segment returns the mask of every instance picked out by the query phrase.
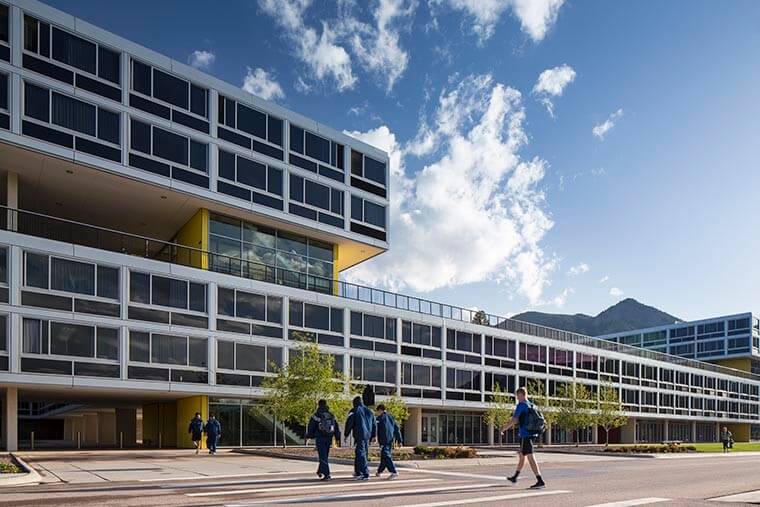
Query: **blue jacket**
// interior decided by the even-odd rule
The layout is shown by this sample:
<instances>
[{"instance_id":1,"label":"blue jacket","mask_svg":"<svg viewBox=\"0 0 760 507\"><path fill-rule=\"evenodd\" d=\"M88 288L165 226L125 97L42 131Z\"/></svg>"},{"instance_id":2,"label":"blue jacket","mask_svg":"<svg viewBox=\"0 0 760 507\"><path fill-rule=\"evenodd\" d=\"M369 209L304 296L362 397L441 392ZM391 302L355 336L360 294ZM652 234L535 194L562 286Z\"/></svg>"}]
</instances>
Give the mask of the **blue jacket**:
<instances>
[{"instance_id":1,"label":"blue jacket","mask_svg":"<svg viewBox=\"0 0 760 507\"><path fill-rule=\"evenodd\" d=\"M380 415L377 419L377 439L379 444L391 444L395 441L403 445L403 441L399 426L391 415L386 412Z\"/></svg>"},{"instance_id":2,"label":"blue jacket","mask_svg":"<svg viewBox=\"0 0 760 507\"><path fill-rule=\"evenodd\" d=\"M189 424L188 431L193 437L197 437L199 438L202 434L204 425L202 419L198 418L192 418Z\"/></svg>"},{"instance_id":3,"label":"blue jacket","mask_svg":"<svg viewBox=\"0 0 760 507\"><path fill-rule=\"evenodd\" d=\"M346 435L351 434L356 441L373 439L376 435L376 425L375 418L371 410L361 403L359 406L354 408L349 415L345 427L345 431Z\"/></svg>"},{"instance_id":4,"label":"blue jacket","mask_svg":"<svg viewBox=\"0 0 760 507\"><path fill-rule=\"evenodd\" d=\"M215 437L221 435L221 425L217 419L209 419L204 427L204 431L208 437Z\"/></svg>"},{"instance_id":5,"label":"blue jacket","mask_svg":"<svg viewBox=\"0 0 760 507\"><path fill-rule=\"evenodd\" d=\"M312 416L309 421L307 428L306 437L308 439L332 439L334 436L340 443L341 435L339 425L336 419L334 422L334 435L330 435L326 435L319 431L319 422L321 418L321 413L324 412L317 411Z\"/></svg>"}]
</instances>

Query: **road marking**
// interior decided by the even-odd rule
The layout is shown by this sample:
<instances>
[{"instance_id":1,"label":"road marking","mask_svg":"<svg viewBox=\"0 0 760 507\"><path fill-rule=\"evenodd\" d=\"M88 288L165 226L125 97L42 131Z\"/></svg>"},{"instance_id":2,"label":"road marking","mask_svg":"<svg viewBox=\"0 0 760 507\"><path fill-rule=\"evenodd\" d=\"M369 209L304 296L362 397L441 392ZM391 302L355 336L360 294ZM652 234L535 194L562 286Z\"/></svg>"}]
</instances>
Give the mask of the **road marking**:
<instances>
[{"instance_id":1,"label":"road marking","mask_svg":"<svg viewBox=\"0 0 760 507\"><path fill-rule=\"evenodd\" d=\"M409 504L401 507L437 507L478 503L524 498L540 496L563 494L573 493L567 490L551 490L549 491L544 491L519 493L497 496L454 500L420 504Z\"/></svg>"},{"instance_id":2,"label":"road marking","mask_svg":"<svg viewBox=\"0 0 760 507\"><path fill-rule=\"evenodd\" d=\"M316 484L323 484L320 480L316 478L303 479L298 477L284 477L282 478L277 478L241 481L219 482L210 482L207 480L200 480L198 484L186 485L178 485L166 484L158 485L159 488L168 490L177 489L189 489L193 488L198 489L225 488L224 487L249 485L281 483L292 481L313 482ZM333 475L332 479L349 479L355 477L352 475Z\"/></svg>"},{"instance_id":3,"label":"road marking","mask_svg":"<svg viewBox=\"0 0 760 507\"><path fill-rule=\"evenodd\" d=\"M760 503L760 489L755 491L750 491L742 493L725 496L717 497L709 499L711 501L720 502L743 503Z\"/></svg>"},{"instance_id":4,"label":"road marking","mask_svg":"<svg viewBox=\"0 0 760 507\"><path fill-rule=\"evenodd\" d=\"M292 498L270 499L262 500L254 502L231 504L226 505L226 507L245 507L253 505L287 503L304 503L351 499L361 499L377 497L393 497L401 495L410 494L436 493L455 490L459 491L482 488L493 487L492 483L485 483L481 484L449 486L433 488L419 489L395 490L380 490L369 492L319 496L305 496ZM393 481L394 485L401 481Z\"/></svg>"},{"instance_id":5,"label":"road marking","mask_svg":"<svg viewBox=\"0 0 760 507\"><path fill-rule=\"evenodd\" d=\"M490 475L474 474L455 472L437 471L439 470L420 469L404 468L403 472L409 472L440 475L447 476L472 478L480 480L487 480L506 481L506 475L502 476L494 476Z\"/></svg>"},{"instance_id":6,"label":"road marking","mask_svg":"<svg viewBox=\"0 0 760 507\"><path fill-rule=\"evenodd\" d=\"M319 482L321 483L302 486L288 486L269 488L263 488L239 490L220 491L197 493L189 493L185 496L192 497L201 497L246 494L259 493L313 489L317 488L326 489L329 482ZM369 485L384 485L386 482L374 481L358 481L353 483L341 483L339 487L342 488L359 487L360 486L365 487ZM394 481L394 483L415 483L439 481L441 479L432 478L427 479L414 479L398 481Z\"/></svg>"},{"instance_id":7,"label":"road marking","mask_svg":"<svg viewBox=\"0 0 760 507\"><path fill-rule=\"evenodd\" d=\"M295 471L281 472L272 472L252 473L217 475L198 475L190 476L168 477L145 479L140 479L139 482L149 482L172 481L181 481L211 479L233 478L246 477L269 476L274 477L288 475L303 475L314 474L312 470L306 471L307 470L299 472Z\"/></svg>"},{"instance_id":8,"label":"road marking","mask_svg":"<svg viewBox=\"0 0 760 507\"><path fill-rule=\"evenodd\" d=\"M643 498L627 500L617 502L613 502L588 506L589 507L626 507L659 503L669 501L669 499L665 498L651 497Z\"/></svg>"}]
</instances>

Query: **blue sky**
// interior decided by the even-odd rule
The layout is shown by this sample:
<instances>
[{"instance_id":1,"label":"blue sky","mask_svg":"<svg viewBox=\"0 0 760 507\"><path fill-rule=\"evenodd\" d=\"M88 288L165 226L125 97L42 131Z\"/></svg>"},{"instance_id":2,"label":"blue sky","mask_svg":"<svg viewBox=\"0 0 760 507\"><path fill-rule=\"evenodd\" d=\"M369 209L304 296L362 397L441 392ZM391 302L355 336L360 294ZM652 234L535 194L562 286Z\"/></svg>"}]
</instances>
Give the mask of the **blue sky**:
<instances>
[{"instance_id":1,"label":"blue sky","mask_svg":"<svg viewBox=\"0 0 760 507\"><path fill-rule=\"evenodd\" d=\"M529 310L596 313L624 297L632 297L686 319L760 309L758 254L759 250L760 182L757 118L760 114L759 3L750 1L714 2L695 0L656 3L561 0L284 0L228 1L210 8L202 1L101 2L90 0L50 0L50 4L178 60L192 62L212 74L391 151L394 171L391 252L346 275L350 278L500 314Z\"/></svg>"}]
</instances>

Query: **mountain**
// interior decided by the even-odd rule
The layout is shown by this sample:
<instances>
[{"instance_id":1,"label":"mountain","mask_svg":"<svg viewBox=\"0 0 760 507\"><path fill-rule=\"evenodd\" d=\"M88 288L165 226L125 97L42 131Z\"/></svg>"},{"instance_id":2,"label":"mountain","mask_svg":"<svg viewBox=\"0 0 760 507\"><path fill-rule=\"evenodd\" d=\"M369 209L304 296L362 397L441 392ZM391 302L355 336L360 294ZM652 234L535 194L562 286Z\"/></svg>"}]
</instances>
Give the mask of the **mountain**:
<instances>
[{"instance_id":1,"label":"mountain","mask_svg":"<svg viewBox=\"0 0 760 507\"><path fill-rule=\"evenodd\" d=\"M593 317L585 314L555 314L531 311L515 315L512 319L592 336L596 336L662 325L672 324L680 319L653 307L645 305L631 298L627 298L610 307Z\"/></svg>"}]
</instances>

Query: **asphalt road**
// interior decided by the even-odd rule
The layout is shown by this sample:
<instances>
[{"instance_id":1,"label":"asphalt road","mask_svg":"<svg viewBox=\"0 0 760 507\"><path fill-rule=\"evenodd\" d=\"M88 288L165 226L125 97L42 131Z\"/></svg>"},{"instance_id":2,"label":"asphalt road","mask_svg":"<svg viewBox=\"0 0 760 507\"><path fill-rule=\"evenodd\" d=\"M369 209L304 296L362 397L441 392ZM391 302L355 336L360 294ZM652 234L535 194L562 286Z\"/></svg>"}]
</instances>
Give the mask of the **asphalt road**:
<instances>
[{"instance_id":1,"label":"asphalt road","mask_svg":"<svg viewBox=\"0 0 760 507\"><path fill-rule=\"evenodd\" d=\"M759 490L736 500L760 502L760 457L756 455L677 457L670 459L620 458L607 460L579 458L558 460L538 454L547 459L542 471L549 487L539 491L528 490L534 479L529 470L524 471L517 485L512 485L503 478L514 469L511 465L451 466L422 469L400 469L400 478L394 481L374 477L367 483L352 481L350 467L337 466L332 470L337 479L328 483L319 482L309 463L294 463L293 469L279 465L279 470L262 471L258 468L247 468L245 458L229 457L237 465L236 469L224 468L224 474L214 474L212 462L206 461L207 477L148 474L143 479L90 482L51 482L29 487L3 488L0 492L0 505L117 506L223 505L227 506L276 505L402 506L431 507L453 505L504 506L597 506L607 504L616 507L657 503L664 505L732 505L716 502L714 498ZM112 470L101 465L96 470L102 474Z\"/></svg>"}]
</instances>

